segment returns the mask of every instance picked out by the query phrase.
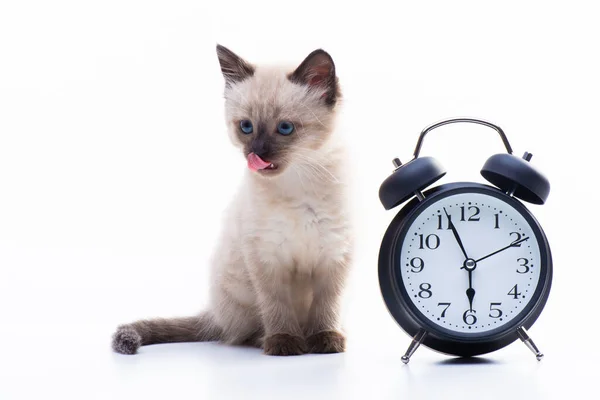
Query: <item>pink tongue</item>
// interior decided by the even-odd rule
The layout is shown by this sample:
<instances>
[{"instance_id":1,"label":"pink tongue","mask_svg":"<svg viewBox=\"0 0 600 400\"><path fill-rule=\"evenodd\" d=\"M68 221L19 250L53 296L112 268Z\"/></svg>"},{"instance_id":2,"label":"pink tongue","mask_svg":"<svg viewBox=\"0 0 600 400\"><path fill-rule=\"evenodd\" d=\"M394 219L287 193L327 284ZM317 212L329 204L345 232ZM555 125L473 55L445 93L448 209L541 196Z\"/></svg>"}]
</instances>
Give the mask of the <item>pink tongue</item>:
<instances>
[{"instance_id":1,"label":"pink tongue","mask_svg":"<svg viewBox=\"0 0 600 400\"><path fill-rule=\"evenodd\" d=\"M254 153L250 153L247 158L248 166L252 171L255 171L264 169L270 166L272 164L270 163L265 161L260 157Z\"/></svg>"}]
</instances>

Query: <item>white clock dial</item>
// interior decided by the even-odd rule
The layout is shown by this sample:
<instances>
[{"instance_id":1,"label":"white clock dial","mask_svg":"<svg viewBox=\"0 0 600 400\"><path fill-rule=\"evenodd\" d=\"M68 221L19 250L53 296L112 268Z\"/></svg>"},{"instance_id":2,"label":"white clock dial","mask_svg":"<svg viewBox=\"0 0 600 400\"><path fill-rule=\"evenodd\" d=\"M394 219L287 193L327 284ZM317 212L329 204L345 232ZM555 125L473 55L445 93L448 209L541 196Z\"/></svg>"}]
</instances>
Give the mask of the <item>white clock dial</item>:
<instances>
[{"instance_id":1,"label":"white clock dial","mask_svg":"<svg viewBox=\"0 0 600 400\"><path fill-rule=\"evenodd\" d=\"M402 282L410 299L419 311L435 325L463 334L476 334L493 330L511 322L531 301L540 280L540 247L532 227L522 215L507 203L493 196L480 193L461 193L442 198L421 211L409 227L401 246L400 263ZM452 224L464 248L466 256L460 246L451 226ZM449 225L448 214L451 220Z\"/></svg>"}]
</instances>

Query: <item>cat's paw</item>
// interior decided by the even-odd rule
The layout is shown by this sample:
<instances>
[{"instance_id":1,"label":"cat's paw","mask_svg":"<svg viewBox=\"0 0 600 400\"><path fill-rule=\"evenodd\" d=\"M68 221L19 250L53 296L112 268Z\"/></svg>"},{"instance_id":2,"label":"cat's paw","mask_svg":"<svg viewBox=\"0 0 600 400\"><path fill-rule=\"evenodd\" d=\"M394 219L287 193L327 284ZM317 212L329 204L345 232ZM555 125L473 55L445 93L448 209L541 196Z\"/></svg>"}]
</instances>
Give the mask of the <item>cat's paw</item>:
<instances>
[{"instance_id":1,"label":"cat's paw","mask_svg":"<svg viewBox=\"0 0 600 400\"><path fill-rule=\"evenodd\" d=\"M131 327L125 325L117 328L117 331L113 334L112 347L115 352L123 354L135 354L141 345L142 339L138 332Z\"/></svg>"},{"instance_id":2,"label":"cat's paw","mask_svg":"<svg viewBox=\"0 0 600 400\"><path fill-rule=\"evenodd\" d=\"M266 355L281 356L287 356L300 355L306 353L306 343L304 338L287 334L276 334L266 338L264 342L264 352Z\"/></svg>"},{"instance_id":3,"label":"cat's paw","mask_svg":"<svg viewBox=\"0 0 600 400\"><path fill-rule=\"evenodd\" d=\"M339 353L345 351L345 337L340 333L336 331L324 331L312 335L307 339L308 351L310 353Z\"/></svg>"}]
</instances>

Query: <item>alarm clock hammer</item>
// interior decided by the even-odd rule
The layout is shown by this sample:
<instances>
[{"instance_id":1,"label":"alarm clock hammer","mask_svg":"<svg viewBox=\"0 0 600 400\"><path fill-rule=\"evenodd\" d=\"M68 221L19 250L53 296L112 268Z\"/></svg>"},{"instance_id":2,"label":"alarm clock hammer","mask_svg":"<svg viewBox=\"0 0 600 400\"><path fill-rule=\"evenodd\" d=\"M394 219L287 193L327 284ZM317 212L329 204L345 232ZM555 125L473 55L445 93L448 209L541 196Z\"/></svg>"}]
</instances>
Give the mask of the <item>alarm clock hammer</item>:
<instances>
[{"instance_id":1,"label":"alarm clock hammer","mask_svg":"<svg viewBox=\"0 0 600 400\"><path fill-rule=\"evenodd\" d=\"M383 299L391 315L412 340L401 361L407 362L420 345L448 354L466 357L489 353L521 339L540 361L543 356L527 332L542 312L550 292L552 277L552 259L549 244L541 226L521 201L542 205L548 197L550 186L548 181L531 163L532 155L527 151L522 158L515 156L503 130L490 122L469 118L455 118L431 125L422 131L411 161L403 165L397 157L393 161L395 170L381 185L379 195L384 208L390 209L406 202L390 224L383 238L379 256L379 281ZM449 183L423 191L447 173L434 157L419 157L425 135L432 130L451 123L475 123L494 129L501 138L507 152L490 156L480 173L492 186L471 182Z\"/></svg>"}]
</instances>

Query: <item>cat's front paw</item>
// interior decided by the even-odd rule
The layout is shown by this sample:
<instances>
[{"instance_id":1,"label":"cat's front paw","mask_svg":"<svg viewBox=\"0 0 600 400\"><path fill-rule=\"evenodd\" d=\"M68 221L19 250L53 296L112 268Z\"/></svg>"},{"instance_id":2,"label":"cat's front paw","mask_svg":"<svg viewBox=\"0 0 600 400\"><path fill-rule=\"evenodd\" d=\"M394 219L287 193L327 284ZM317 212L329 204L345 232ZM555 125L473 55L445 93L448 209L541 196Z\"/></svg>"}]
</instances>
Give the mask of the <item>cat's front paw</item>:
<instances>
[{"instance_id":1,"label":"cat's front paw","mask_svg":"<svg viewBox=\"0 0 600 400\"><path fill-rule=\"evenodd\" d=\"M264 352L266 355L281 356L287 356L300 355L306 353L306 343L304 338L287 334L276 334L266 338L264 342Z\"/></svg>"},{"instance_id":2,"label":"cat's front paw","mask_svg":"<svg viewBox=\"0 0 600 400\"><path fill-rule=\"evenodd\" d=\"M345 351L345 337L340 333L336 331L324 331L312 335L307 339L308 351L310 353L339 353Z\"/></svg>"}]
</instances>

